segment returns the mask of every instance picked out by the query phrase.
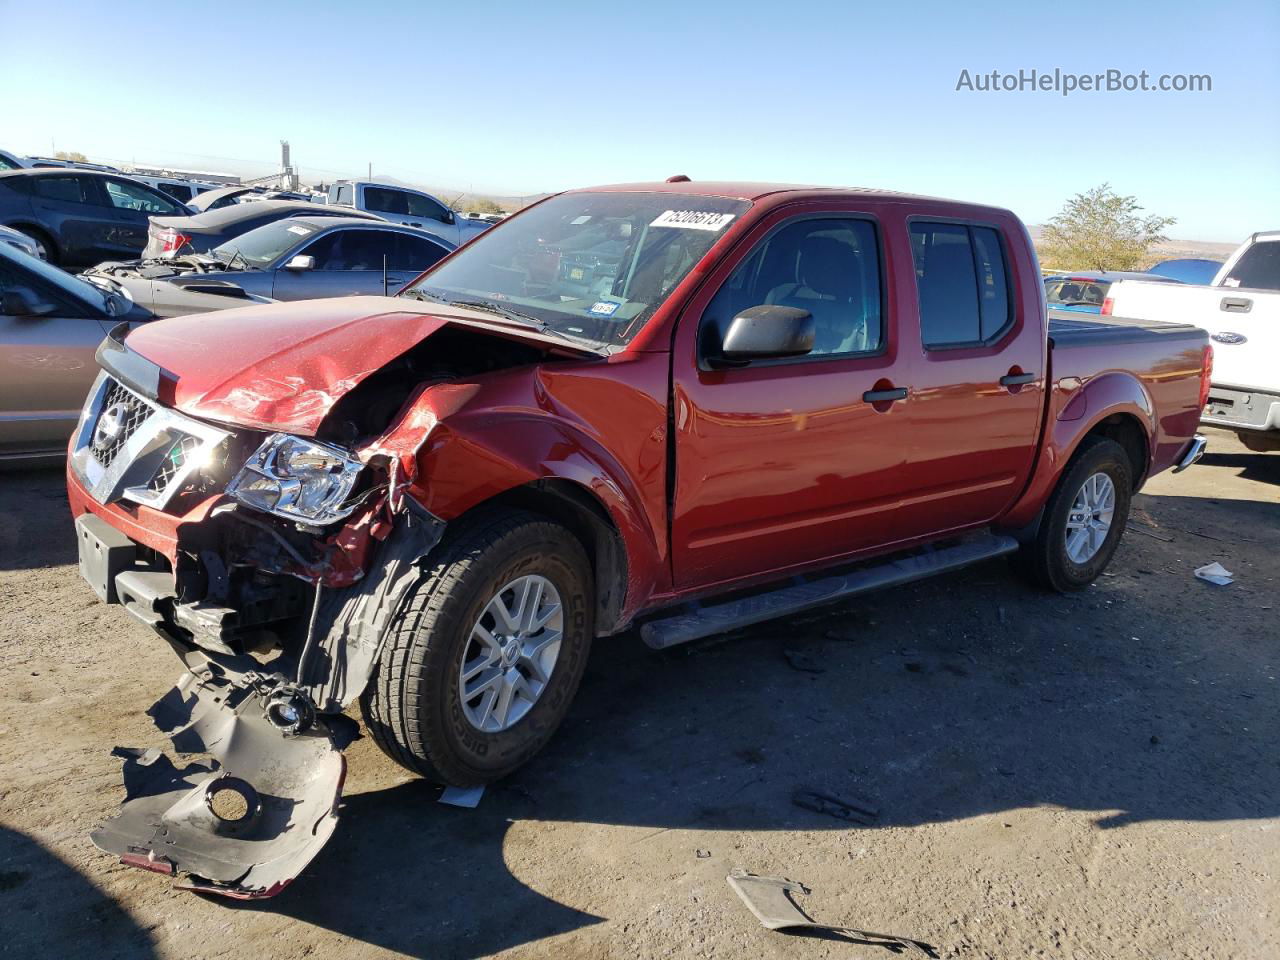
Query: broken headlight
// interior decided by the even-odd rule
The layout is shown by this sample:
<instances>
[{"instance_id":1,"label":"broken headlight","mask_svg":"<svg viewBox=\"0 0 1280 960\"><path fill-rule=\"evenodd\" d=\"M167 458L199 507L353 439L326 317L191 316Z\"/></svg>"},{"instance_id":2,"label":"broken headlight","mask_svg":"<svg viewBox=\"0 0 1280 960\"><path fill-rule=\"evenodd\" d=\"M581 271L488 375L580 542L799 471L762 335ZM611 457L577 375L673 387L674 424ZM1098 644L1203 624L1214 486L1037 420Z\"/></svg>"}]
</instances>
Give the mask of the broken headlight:
<instances>
[{"instance_id":1,"label":"broken headlight","mask_svg":"<svg viewBox=\"0 0 1280 960\"><path fill-rule=\"evenodd\" d=\"M278 433L271 436L252 454L239 473L227 487L227 494L247 506L291 520L310 525L321 526L348 516L356 506L349 498L363 464L339 448L286 434Z\"/></svg>"}]
</instances>

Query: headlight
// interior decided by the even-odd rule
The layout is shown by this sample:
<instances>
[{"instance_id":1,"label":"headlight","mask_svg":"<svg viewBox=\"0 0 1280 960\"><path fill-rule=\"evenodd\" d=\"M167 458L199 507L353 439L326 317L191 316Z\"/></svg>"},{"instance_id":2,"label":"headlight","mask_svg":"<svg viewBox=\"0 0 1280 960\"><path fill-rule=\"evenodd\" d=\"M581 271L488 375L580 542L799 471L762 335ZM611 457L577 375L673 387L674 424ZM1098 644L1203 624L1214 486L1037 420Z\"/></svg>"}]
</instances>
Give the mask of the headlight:
<instances>
[{"instance_id":1,"label":"headlight","mask_svg":"<svg viewBox=\"0 0 1280 960\"><path fill-rule=\"evenodd\" d=\"M277 433L268 438L253 454L227 488L227 494L245 505L288 519L312 525L324 525L348 516L357 505L347 501L363 465L338 448L285 434Z\"/></svg>"}]
</instances>

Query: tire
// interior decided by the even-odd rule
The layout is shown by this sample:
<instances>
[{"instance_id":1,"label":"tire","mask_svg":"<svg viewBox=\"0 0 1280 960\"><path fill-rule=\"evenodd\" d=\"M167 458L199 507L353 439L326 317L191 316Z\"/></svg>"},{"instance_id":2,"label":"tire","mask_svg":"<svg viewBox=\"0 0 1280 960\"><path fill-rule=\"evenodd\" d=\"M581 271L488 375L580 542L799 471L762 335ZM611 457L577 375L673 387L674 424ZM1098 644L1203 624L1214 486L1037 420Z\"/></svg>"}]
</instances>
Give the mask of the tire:
<instances>
[{"instance_id":1,"label":"tire","mask_svg":"<svg viewBox=\"0 0 1280 960\"><path fill-rule=\"evenodd\" d=\"M1123 447L1114 441L1100 436L1090 436L1084 440L1068 464L1045 508L1044 514L1034 539L1024 545L1015 558L1015 564L1021 573L1036 584L1058 592L1069 592L1082 589L1094 581L1109 564L1119 544L1129 513L1133 489L1132 466ZM1076 542L1076 558L1072 556L1072 543L1069 539L1068 521L1085 484L1100 474L1110 482L1114 497L1114 506L1108 527L1099 544L1096 529L1093 541ZM1087 556L1081 555L1096 545L1094 552ZM1096 489L1106 487L1100 480Z\"/></svg>"},{"instance_id":2,"label":"tire","mask_svg":"<svg viewBox=\"0 0 1280 960\"><path fill-rule=\"evenodd\" d=\"M56 244L50 236L39 228L22 225L12 228L33 240L43 252L39 254L41 258L50 264L56 266L60 264L61 260L60 254Z\"/></svg>"},{"instance_id":3,"label":"tire","mask_svg":"<svg viewBox=\"0 0 1280 960\"><path fill-rule=\"evenodd\" d=\"M441 544L437 560L411 590L400 614L389 623L378 667L360 700L365 723L377 745L397 763L433 782L462 787L480 785L505 777L532 758L548 742L566 714L585 668L593 634L594 589L590 564L582 546L566 528L529 513L510 511L488 515L461 528ZM525 693L508 697L507 719L520 707L525 712L505 729L483 729L475 724L489 693L469 703L461 691L464 656L487 650L473 635L473 628L487 622L494 637L500 637L500 626L491 613L499 591L511 583L537 583L540 577L558 594L560 615L526 644L539 642L560 626L558 653L537 698L526 704L530 681L524 661L508 667L505 653L473 682L482 681L495 670L505 678L514 667L526 671ZM500 706L494 706L484 722L496 725ZM543 606L533 603L534 612L551 610L554 604Z\"/></svg>"}]
</instances>

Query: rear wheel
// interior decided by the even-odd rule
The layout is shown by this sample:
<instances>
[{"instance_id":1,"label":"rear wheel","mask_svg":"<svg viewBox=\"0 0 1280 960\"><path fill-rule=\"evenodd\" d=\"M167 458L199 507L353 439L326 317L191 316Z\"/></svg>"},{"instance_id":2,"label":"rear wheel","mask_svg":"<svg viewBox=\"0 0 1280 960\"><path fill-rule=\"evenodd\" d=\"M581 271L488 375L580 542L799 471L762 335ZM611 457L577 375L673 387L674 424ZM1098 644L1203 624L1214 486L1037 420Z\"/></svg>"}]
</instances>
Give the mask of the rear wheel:
<instances>
[{"instance_id":1,"label":"rear wheel","mask_svg":"<svg viewBox=\"0 0 1280 960\"><path fill-rule=\"evenodd\" d=\"M545 745L561 722L579 685L592 640L593 583L585 550L567 529L525 512L507 512L470 525L441 546L439 559L414 589L401 615L391 623L378 668L361 701L366 725L379 746L397 762L433 781L460 786L478 785L502 778L523 764Z\"/></svg>"},{"instance_id":2,"label":"rear wheel","mask_svg":"<svg viewBox=\"0 0 1280 960\"><path fill-rule=\"evenodd\" d=\"M1084 440L1065 470L1048 502L1036 538L1023 546L1016 560L1019 569L1036 583L1062 593L1082 589L1098 577L1110 562L1118 546L1129 512L1132 493L1132 467L1124 448L1106 437L1094 436Z\"/></svg>"}]
</instances>

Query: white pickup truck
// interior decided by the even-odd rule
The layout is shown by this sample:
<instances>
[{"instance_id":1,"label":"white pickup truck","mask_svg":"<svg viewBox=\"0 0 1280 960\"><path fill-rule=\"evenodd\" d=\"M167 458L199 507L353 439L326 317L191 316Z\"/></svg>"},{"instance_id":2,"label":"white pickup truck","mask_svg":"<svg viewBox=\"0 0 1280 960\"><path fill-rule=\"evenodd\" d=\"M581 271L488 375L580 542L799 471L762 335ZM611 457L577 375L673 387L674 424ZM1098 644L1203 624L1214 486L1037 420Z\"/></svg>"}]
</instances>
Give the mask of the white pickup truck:
<instances>
[{"instance_id":1,"label":"white pickup truck","mask_svg":"<svg viewBox=\"0 0 1280 960\"><path fill-rule=\"evenodd\" d=\"M1171 284L1124 280L1111 285L1101 311L1103 315L1192 323L1208 331L1215 348L1211 392L1201 422L1234 430L1247 448L1257 451L1280 450L1280 230L1254 234L1235 251L1209 285Z\"/></svg>"}]
</instances>

